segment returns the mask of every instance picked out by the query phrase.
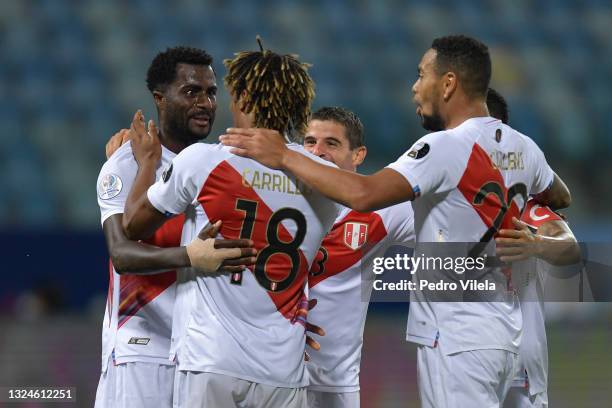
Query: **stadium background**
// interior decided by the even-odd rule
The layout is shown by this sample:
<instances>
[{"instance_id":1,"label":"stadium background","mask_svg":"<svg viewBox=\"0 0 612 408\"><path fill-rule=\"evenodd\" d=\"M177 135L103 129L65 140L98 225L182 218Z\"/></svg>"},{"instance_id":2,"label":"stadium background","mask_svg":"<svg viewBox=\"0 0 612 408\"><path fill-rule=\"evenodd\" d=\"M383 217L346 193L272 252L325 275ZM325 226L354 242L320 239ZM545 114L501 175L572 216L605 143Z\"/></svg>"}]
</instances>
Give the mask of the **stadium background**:
<instances>
[{"instance_id":1,"label":"stadium background","mask_svg":"<svg viewBox=\"0 0 612 408\"><path fill-rule=\"evenodd\" d=\"M134 110L143 108L147 118L156 113L143 78L153 55L169 46L181 44L205 48L214 58L220 87L225 72L221 61L239 50L256 49L255 34L262 35L266 47L282 53L296 53L313 65L310 71L318 86L314 107L339 104L357 112L365 124L369 154L362 171L367 173L392 161L423 134L411 102L411 89L420 57L435 36L464 32L488 43L494 64L492 85L508 98L512 126L531 136L545 151L549 162L570 186L575 201L567 214L580 241L610 241L612 214L610 209L612 166L612 114L612 6L607 0L472 1L466 0L378 1L208 1L186 0L167 2L161 0L103 1L46 0L42 1L8 1L0 3L0 92L3 96L0 111L0 234L3 280L0 291L0 386L25 385L69 385L78 387L78 406L90 406L98 377L100 327L108 279L105 247L100 227L95 188L96 176L103 162L105 141L119 128L128 126ZM599 407L609 405L612 358L607 350L612 340L612 313L608 303L558 306L549 323L551 351L550 400L554 407ZM362 379L363 407L416 406L414 348L403 341L407 305L372 304L367 326ZM230 125L227 93L221 89L213 136Z\"/></svg>"}]
</instances>

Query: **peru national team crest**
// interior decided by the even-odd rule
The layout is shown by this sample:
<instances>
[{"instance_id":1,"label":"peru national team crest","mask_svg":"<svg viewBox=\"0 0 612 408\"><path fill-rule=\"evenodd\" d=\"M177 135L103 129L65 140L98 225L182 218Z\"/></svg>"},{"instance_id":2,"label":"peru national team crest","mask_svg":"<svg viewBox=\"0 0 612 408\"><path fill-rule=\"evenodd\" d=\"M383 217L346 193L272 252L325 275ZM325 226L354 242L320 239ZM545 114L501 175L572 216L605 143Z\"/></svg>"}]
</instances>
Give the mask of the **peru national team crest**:
<instances>
[{"instance_id":1,"label":"peru national team crest","mask_svg":"<svg viewBox=\"0 0 612 408\"><path fill-rule=\"evenodd\" d=\"M358 249L365 244L367 240L368 224L355 222L346 222L344 228L344 241L345 245L354 250Z\"/></svg>"}]
</instances>

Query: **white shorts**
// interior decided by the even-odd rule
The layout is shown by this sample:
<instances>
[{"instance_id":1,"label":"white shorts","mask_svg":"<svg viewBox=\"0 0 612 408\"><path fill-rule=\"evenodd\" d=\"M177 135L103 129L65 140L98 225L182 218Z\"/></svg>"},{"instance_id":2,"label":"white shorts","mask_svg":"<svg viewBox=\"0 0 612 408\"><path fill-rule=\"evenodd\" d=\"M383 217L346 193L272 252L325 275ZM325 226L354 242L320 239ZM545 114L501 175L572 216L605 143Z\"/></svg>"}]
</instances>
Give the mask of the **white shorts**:
<instances>
[{"instance_id":1,"label":"white shorts","mask_svg":"<svg viewBox=\"0 0 612 408\"><path fill-rule=\"evenodd\" d=\"M152 407L171 408L175 366L155 363L139 362L132 362L115 365L110 361L106 372L102 372L96 394L95 408L148 408Z\"/></svg>"},{"instance_id":2,"label":"white shorts","mask_svg":"<svg viewBox=\"0 0 612 408\"><path fill-rule=\"evenodd\" d=\"M317 391L308 389L307 394L308 408L360 408L360 391L350 392L339 392L341 393Z\"/></svg>"},{"instance_id":3,"label":"white shorts","mask_svg":"<svg viewBox=\"0 0 612 408\"><path fill-rule=\"evenodd\" d=\"M451 407L456 408L499 408L505 397L511 385L515 373L517 361L517 355L509 351L496 349L489 349L461 352L446 356L438 343L438 347L419 346L417 354L417 372L419 391L422 407L443 408Z\"/></svg>"},{"instance_id":4,"label":"white shorts","mask_svg":"<svg viewBox=\"0 0 612 408\"><path fill-rule=\"evenodd\" d=\"M174 408L259 408L307 408L306 388L281 388L252 382L229 376L214 373L177 370L175 375Z\"/></svg>"},{"instance_id":5,"label":"white shorts","mask_svg":"<svg viewBox=\"0 0 612 408\"><path fill-rule=\"evenodd\" d=\"M547 408L548 404L547 391L530 396L527 388L523 387L512 387L509 391L504 402L503 408Z\"/></svg>"}]
</instances>

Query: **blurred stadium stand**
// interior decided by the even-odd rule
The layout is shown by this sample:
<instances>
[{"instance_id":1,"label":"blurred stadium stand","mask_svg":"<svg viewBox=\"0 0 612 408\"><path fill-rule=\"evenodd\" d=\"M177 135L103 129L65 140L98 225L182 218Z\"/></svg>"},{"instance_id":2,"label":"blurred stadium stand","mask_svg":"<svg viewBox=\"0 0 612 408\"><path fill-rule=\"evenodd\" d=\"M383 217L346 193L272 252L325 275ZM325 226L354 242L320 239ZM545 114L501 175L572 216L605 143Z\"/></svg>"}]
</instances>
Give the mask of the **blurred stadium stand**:
<instances>
[{"instance_id":1,"label":"blurred stadium stand","mask_svg":"<svg viewBox=\"0 0 612 408\"><path fill-rule=\"evenodd\" d=\"M548 161L569 184L575 201L567 213L578 238L583 241L610 241L612 187L612 6L609 0L473 0L355 1L313 0L306 2L274 0L129 0L24 0L0 2L0 125L0 243L6 254L2 270L6 272L0 292L0 326L5 334L0 341L0 385L10 385L8 381L76 384L85 395L78 406L90 406L99 367L99 329L108 276L106 253L100 227L95 185L107 140L117 129L128 127L134 110L144 109L146 117L156 117L152 99L145 85L145 72L156 52L180 44L204 48L214 56L219 86L225 71L221 61L239 50L256 49L255 34L262 35L266 47L281 52L300 54L302 60L315 64L310 71L318 86L315 106L342 105L357 112L365 124L369 154L362 171L368 173L394 160L424 133L415 114L411 99L418 61L435 36L461 32L479 38L489 45L494 64L493 86L509 99L511 125L532 137L545 151ZM561 311L551 338L551 406L608 406L611 397L608 349L610 342L610 308L568 316ZM415 396L414 349L402 342L406 311L398 304L395 310L374 307L366 330L363 407L412 406ZM231 124L228 95L221 89L213 137ZM43 352L50 357L38 365L39 372L16 371L20 356ZM48 346L43 339L58 343L57 330L64 331L65 346ZM594 346L583 354L574 352L580 342ZM50 319L59 325L40 324ZM576 326L581 334L570 334Z\"/></svg>"},{"instance_id":2,"label":"blurred stadium stand","mask_svg":"<svg viewBox=\"0 0 612 408\"><path fill-rule=\"evenodd\" d=\"M435 36L461 32L478 37L489 45L494 61L493 85L509 98L512 125L533 137L544 149L551 164L568 181L575 195L574 206L568 212L574 223L609 222L612 218L607 202L612 198L609 179L612 174L612 147L610 106L612 83L612 8L607 0L492 1L346 1L322 0L305 2L261 1L104 1L39 0L1 3L0 24L2 28L0 80L5 99L0 110L0 123L4 142L0 148L4 178L0 190L0 226L97 227L98 211L95 201L95 178L104 158L104 143L117 129L128 126L132 113L141 107L149 117L156 114L143 79L149 62L158 51L180 43L206 48L214 57L220 83L224 72L221 61L239 50L256 48L254 34L262 34L266 46L279 51L297 53L314 65L311 71L318 85L315 106L337 104L356 110L366 125L370 155L363 170L367 172L393 160L423 133L410 101L418 60ZM230 124L226 94L222 92L214 135Z\"/></svg>"}]
</instances>

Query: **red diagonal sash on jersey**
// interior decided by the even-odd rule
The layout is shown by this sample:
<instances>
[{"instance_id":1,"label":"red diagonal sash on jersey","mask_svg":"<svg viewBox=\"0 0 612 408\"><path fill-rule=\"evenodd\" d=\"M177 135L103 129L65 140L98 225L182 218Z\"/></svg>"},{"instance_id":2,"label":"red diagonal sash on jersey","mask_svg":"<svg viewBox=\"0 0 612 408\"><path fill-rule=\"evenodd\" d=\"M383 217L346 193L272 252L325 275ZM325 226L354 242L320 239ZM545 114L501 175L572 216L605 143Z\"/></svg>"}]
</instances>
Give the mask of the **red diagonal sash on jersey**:
<instances>
[{"instance_id":1,"label":"red diagonal sash on jersey","mask_svg":"<svg viewBox=\"0 0 612 408\"><path fill-rule=\"evenodd\" d=\"M143 307L154 299L176 281L176 271L169 271L163 273L151 275L121 275L119 279L120 283L118 319L118 328L124 324ZM180 246L181 240L181 234L184 221L184 215L180 215L165 222L155 233L152 237L142 242L161 247L175 247Z\"/></svg>"},{"instance_id":2,"label":"red diagonal sash on jersey","mask_svg":"<svg viewBox=\"0 0 612 408\"><path fill-rule=\"evenodd\" d=\"M310 275L308 279L309 287L313 287L320 282L344 271L362 259L367 252L372 249L374 245L384 239L387 235L387 231L379 214L374 212L362 213L351 211L343 219L334 225L331 231L325 238L312 266ZM359 247L354 249L354 242L360 243ZM361 235L366 230L365 238Z\"/></svg>"},{"instance_id":3,"label":"red diagonal sash on jersey","mask_svg":"<svg viewBox=\"0 0 612 408\"><path fill-rule=\"evenodd\" d=\"M508 189L505 185L501 172L493 164L489 156L478 144L474 144L472 151L465 170L459 183L458 188L480 217L486 226L490 228L494 225L494 221L500 212L507 198L508 193ZM519 218L520 216L520 209L512 199L508 205L508 210L502 221L501 228L508 229L514 228L511 220L513 216ZM481 204L475 204L475 199L477 195L481 191L482 187L491 183L498 185L501 193L501 198L496 194L487 194Z\"/></svg>"},{"instance_id":4,"label":"red diagonal sash on jersey","mask_svg":"<svg viewBox=\"0 0 612 408\"><path fill-rule=\"evenodd\" d=\"M254 242L254 247L259 251L268 244L266 233L267 225L273 212L253 188L243 183L242 176L228 162L223 161L210 173L198 196L198 200L211 221L222 220L221 235L227 239L239 239L244 219L244 212L236 208L237 200L248 200L258 203L251 238ZM298 250L300 260L298 273L291 285L286 290L275 292L267 292L279 312L287 319L293 320L296 315L300 300L304 297L304 285L308 270L308 263L302 251ZM290 264L286 255L279 253L270 257L265 266L266 273L270 280L281 281L287 277ZM278 232L279 239L284 242L290 242L293 238L283 225L279 223Z\"/></svg>"}]
</instances>

